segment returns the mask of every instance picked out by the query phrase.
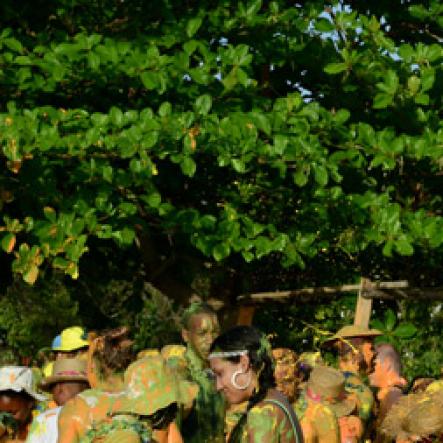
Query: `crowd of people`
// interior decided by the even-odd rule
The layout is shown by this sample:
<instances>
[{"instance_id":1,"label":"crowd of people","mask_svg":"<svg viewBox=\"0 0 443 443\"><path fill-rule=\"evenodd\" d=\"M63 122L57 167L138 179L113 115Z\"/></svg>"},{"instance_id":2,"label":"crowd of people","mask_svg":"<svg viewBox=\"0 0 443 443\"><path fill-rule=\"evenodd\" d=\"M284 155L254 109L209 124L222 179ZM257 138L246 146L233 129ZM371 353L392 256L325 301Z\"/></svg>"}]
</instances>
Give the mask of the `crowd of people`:
<instances>
[{"instance_id":1,"label":"crowd of people","mask_svg":"<svg viewBox=\"0 0 443 443\"><path fill-rule=\"evenodd\" d=\"M49 360L43 367L5 366L0 368L0 442L58 443L144 443L148 442L169 443L237 442L306 443L410 442L442 440L443 432L443 382L427 378L417 379L410 383L402 377L401 357L392 346L386 343L374 345L375 339L381 332L353 325L344 327L322 344L337 354L337 368L327 365L318 351L298 354L294 349L272 348L266 336L251 326L238 326L221 333L216 313L211 307L203 303L193 303L185 312L182 319L182 336L184 344L172 344L159 349L146 349L134 355L128 329L124 327L89 335L79 326L64 329L53 341Z\"/></svg>"}]
</instances>

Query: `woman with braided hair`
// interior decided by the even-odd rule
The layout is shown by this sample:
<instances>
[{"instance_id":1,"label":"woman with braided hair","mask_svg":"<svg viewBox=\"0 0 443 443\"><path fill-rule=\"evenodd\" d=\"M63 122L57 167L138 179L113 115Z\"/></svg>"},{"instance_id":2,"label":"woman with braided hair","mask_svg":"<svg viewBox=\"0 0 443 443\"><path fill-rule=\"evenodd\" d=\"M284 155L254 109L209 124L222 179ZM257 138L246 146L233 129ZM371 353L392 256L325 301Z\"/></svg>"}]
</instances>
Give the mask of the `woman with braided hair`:
<instances>
[{"instance_id":1,"label":"woman with braided hair","mask_svg":"<svg viewBox=\"0 0 443 443\"><path fill-rule=\"evenodd\" d=\"M211 368L215 376L217 390L223 394L227 402L232 405L248 402L247 408L228 437L228 443L303 443L303 438L297 418L286 397L275 389L274 370L271 347L265 336L254 328L246 326L238 326L219 336L212 344L209 359Z\"/></svg>"}]
</instances>

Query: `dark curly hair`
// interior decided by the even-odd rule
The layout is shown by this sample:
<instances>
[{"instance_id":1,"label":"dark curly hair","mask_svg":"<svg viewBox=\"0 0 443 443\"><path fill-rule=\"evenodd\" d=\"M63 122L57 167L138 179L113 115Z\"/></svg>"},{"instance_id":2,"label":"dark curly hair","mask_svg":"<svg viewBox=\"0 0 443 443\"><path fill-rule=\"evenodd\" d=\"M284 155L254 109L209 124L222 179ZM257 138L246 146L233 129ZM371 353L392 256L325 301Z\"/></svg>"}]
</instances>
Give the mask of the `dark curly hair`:
<instances>
[{"instance_id":1,"label":"dark curly hair","mask_svg":"<svg viewBox=\"0 0 443 443\"><path fill-rule=\"evenodd\" d=\"M102 344L95 352L95 356L100 364L101 368L106 370L110 370L114 372L121 372L125 370L129 364L133 361L135 356L132 344L134 343L128 338L129 332L127 328L123 327L104 331L97 338L101 340Z\"/></svg>"},{"instance_id":2,"label":"dark curly hair","mask_svg":"<svg viewBox=\"0 0 443 443\"><path fill-rule=\"evenodd\" d=\"M211 346L211 352L223 352L247 350L252 369L258 374L258 388L249 399L247 409L233 430L229 439L229 443L232 443L240 441L242 430L245 424L249 410L264 399L270 389L276 386L274 375L274 362L271 353L269 344L264 334L255 328L248 326L237 326L227 331L215 339ZM240 357L236 356L234 357L227 357L225 359L234 363L239 363Z\"/></svg>"}]
</instances>

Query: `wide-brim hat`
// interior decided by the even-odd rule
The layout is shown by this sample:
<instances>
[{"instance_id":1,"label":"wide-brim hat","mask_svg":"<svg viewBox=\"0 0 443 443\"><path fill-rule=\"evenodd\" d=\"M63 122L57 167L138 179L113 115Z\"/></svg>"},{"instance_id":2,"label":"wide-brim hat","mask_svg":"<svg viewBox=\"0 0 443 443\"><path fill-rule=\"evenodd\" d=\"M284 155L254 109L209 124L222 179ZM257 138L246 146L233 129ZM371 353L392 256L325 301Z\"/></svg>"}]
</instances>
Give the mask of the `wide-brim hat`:
<instances>
[{"instance_id":1,"label":"wide-brim hat","mask_svg":"<svg viewBox=\"0 0 443 443\"><path fill-rule=\"evenodd\" d=\"M52 346L52 351L65 352L70 352L84 348L89 346L88 336L86 332L83 328L78 326L74 326L63 330L60 335L56 336L53 341Z\"/></svg>"},{"instance_id":2,"label":"wide-brim hat","mask_svg":"<svg viewBox=\"0 0 443 443\"><path fill-rule=\"evenodd\" d=\"M330 343L337 340L343 340L360 337L375 337L383 335L383 333L376 329L371 329L367 328L357 325L347 325L338 330L332 337L326 339L322 344Z\"/></svg>"},{"instance_id":3,"label":"wide-brim hat","mask_svg":"<svg viewBox=\"0 0 443 443\"><path fill-rule=\"evenodd\" d=\"M443 415L441 412L443 408L443 394L440 390L432 393L424 392L414 394L410 394L401 398L389 411L381 425L381 430L384 435L393 439L408 439L412 437L418 437L422 438L434 435L437 436L443 434Z\"/></svg>"},{"instance_id":4,"label":"wide-brim hat","mask_svg":"<svg viewBox=\"0 0 443 443\"><path fill-rule=\"evenodd\" d=\"M137 360L129 366L125 373L125 388L117 404L114 412L125 413L130 413L140 415L147 416L174 403L182 404L187 406L191 406L198 393L198 386L194 383L178 378L171 369L165 362L161 356L150 356Z\"/></svg>"},{"instance_id":5,"label":"wide-brim hat","mask_svg":"<svg viewBox=\"0 0 443 443\"><path fill-rule=\"evenodd\" d=\"M87 363L85 360L75 359L62 359L54 362L52 370L52 375L43 379L39 384L39 388L44 391L50 391L54 384L64 382L82 382L89 383L87 375Z\"/></svg>"},{"instance_id":6,"label":"wide-brim hat","mask_svg":"<svg viewBox=\"0 0 443 443\"><path fill-rule=\"evenodd\" d=\"M19 366L5 366L0 368L0 391L13 391L19 393L24 392L33 398L38 401L42 401L47 400L45 396L37 393L34 389L33 384L33 373L31 368Z\"/></svg>"},{"instance_id":7,"label":"wide-brim hat","mask_svg":"<svg viewBox=\"0 0 443 443\"><path fill-rule=\"evenodd\" d=\"M335 414L337 418L349 415L357 408L357 402L355 398L348 395L345 390L345 379L342 373L336 369L326 366L316 366L312 371L309 379L306 385L308 392L318 398L323 403L327 405Z\"/></svg>"}]
</instances>

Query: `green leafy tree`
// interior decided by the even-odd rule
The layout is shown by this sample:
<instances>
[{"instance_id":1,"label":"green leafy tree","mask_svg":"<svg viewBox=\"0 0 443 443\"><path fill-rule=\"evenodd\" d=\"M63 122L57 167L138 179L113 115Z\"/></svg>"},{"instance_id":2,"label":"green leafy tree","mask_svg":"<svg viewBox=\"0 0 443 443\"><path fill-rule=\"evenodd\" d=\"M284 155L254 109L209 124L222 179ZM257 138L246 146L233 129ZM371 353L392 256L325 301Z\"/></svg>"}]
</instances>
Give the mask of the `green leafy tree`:
<instances>
[{"instance_id":1,"label":"green leafy tree","mask_svg":"<svg viewBox=\"0 0 443 443\"><path fill-rule=\"evenodd\" d=\"M35 20L35 4L25 3L18 9L9 2L3 2L1 43L3 111L0 116L3 171L1 179L3 215L2 249L13 256L12 270L33 284L45 263L77 279L80 259L89 249L91 238L111 239L120 247L131 245L141 233L169 236L177 247L181 241L216 261L239 259L246 263L276 254L281 265L303 268L316 256L346 257L360 267L369 265L367 256L411 256L417 251L439 250L443 241L440 207L441 172L440 83L442 48L434 42L426 20L441 13L436 4L395 6L418 28L429 30L419 42L416 33L407 41L396 37L390 9L375 7L373 16L357 4L340 4L324 9L323 2L307 2L301 7L280 0L265 4L258 0L238 3L220 2L163 3L154 9L141 2L115 6L114 2L94 2L86 9L83 1L53 3L43 2Z\"/></svg>"},{"instance_id":2,"label":"green leafy tree","mask_svg":"<svg viewBox=\"0 0 443 443\"><path fill-rule=\"evenodd\" d=\"M0 188L2 272L5 287L12 280L10 271L32 285L54 269L94 287L90 266L105 269L100 260L105 249L107 260L124 265L125 253L134 258L125 271L146 271L146 278L175 299L185 298L200 277L210 270L210 292L231 302L239 292L351 281L363 274L373 279L407 278L414 284L439 285L443 238L442 199L443 134L441 126L443 12L439 2L335 2L325 7L324 2L253 1L159 1L155 6L139 0L129 2L69 0L3 1L0 6Z\"/></svg>"}]
</instances>

